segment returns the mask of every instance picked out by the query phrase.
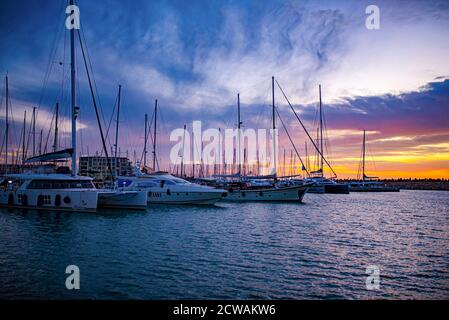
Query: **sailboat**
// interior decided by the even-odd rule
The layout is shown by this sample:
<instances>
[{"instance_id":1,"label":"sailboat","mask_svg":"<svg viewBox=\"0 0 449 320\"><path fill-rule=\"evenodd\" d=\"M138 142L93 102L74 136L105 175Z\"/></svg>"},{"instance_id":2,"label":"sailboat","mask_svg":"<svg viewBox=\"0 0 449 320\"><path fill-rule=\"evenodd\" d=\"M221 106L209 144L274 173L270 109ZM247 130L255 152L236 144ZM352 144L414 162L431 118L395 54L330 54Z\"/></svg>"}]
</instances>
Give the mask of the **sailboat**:
<instances>
[{"instance_id":1,"label":"sailboat","mask_svg":"<svg viewBox=\"0 0 449 320\"><path fill-rule=\"evenodd\" d=\"M274 153L272 156L274 164L274 168L272 174L268 176L258 176L250 177L241 175L240 154L240 135L239 137L238 153L239 169L237 174L229 176L230 180L219 185L227 190L228 194L224 201L242 202L245 201L267 201L286 202L291 201L298 202L302 202L304 196L307 191L314 183L297 184L290 186L281 185L277 178L277 157ZM275 135L276 129L276 113L274 89L274 77L272 77L272 123L273 135L272 139L273 145L273 153L277 150ZM238 94L238 131L239 135L241 123L240 118L240 99ZM261 180L261 183L256 182ZM227 178L225 175L223 178Z\"/></svg>"},{"instance_id":2,"label":"sailboat","mask_svg":"<svg viewBox=\"0 0 449 320\"><path fill-rule=\"evenodd\" d=\"M324 164L325 160L324 156L323 131L323 117L322 104L321 89L321 85L319 85L319 113L320 117L319 128L319 145L317 150L319 155L319 169L310 173L309 177L304 180L307 182L313 182L316 184L310 188L309 193L322 193L345 194L349 194L349 186L343 183L339 183L332 179L329 179L324 176ZM333 168L329 166L332 171L333 173Z\"/></svg>"},{"instance_id":3,"label":"sailboat","mask_svg":"<svg viewBox=\"0 0 449 320\"><path fill-rule=\"evenodd\" d=\"M362 158L361 161L361 179L356 181L351 181L349 184L349 188L351 192L399 192L400 190L399 188L388 186L378 180L378 177L370 177L365 174L366 144L366 132L367 131L363 130Z\"/></svg>"}]
</instances>

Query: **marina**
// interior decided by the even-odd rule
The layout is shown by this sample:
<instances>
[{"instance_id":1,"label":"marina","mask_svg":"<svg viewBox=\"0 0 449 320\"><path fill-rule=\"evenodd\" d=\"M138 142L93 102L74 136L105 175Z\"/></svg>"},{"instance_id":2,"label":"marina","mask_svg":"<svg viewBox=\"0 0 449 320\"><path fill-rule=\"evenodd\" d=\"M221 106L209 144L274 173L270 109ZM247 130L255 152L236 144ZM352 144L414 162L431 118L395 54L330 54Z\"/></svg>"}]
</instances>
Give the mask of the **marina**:
<instances>
[{"instance_id":1,"label":"marina","mask_svg":"<svg viewBox=\"0 0 449 320\"><path fill-rule=\"evenodd\" d=\"M359 25L363 19L355 18L359 5L283 2L246 4L212 2L206 6L193 3L139 3L142 11L153 14L144 18L126 3L111 3L107 10L94 1L50 0L43 25L36 30L36 43L24 41L32 25L11 0L4 0L11 26L2 37L19 49L1 51L0 138L0 299L200 300L449 299L449 134L447 106L449 99L449 65L436 61L448 51L422 60L422 69L414 70L418 58L407 60L405 56L425 52L419 45L428 38L407 39L406 55L384 55L384 43L395 48L394 54L404 49L395 45L397 39L374 24ZM207 308L180 306L177 314L207 314ZM359 58L368 52L382 61L379 66ZM359 12L375 15L377 6L371 5ZM395 68L397 60L404 61L405 76ZM432 26L433 43L439 43L436 30L448 29ZM359 42L366 38L375 39L373 45ZM22 37L9 37L17 31Z\"/></svg>"}]
</instances>

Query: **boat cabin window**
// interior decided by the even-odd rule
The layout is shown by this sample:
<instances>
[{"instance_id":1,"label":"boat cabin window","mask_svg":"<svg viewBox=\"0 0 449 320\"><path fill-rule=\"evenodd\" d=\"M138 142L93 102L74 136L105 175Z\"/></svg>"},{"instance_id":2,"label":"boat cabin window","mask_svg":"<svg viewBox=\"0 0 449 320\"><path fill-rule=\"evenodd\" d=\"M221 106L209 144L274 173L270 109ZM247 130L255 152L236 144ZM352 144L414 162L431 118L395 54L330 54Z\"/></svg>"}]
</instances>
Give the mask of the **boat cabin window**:
<instances>
[{"instance_id":1,"label":"boat cabin window","mask_svg":"<svg viewBox=\"0 0 449 320\"><path fill-rule=\"evenodd\" d=\"M32 180L28 186L28 189L76 189L95 188L93 184L90 180Z\"/></svg>"},{"instance_id":2,"label":"boat cabin window","mask_svg":"<svg viewBox=\"0 0 449 320\"><path fill-rule=\"evenodd\" d=\"M117 183L118 185L118 187L129 187L132 183L134 181L127 179L118 179Z\"/></svg>"},{"instance_id":3,"label":"boat cabin window","mask_svg":"<svg viewBox=\"0 0 449 320\"><path fill-rule=\"evenodd\" d=\"M146 181L148 182L141 182L137 184L138 189L139 188L143 188L156 187L159 185L155 182L151 181Z\"/></svg>"},{"instance_id":4,"label":"boat cabin window","mask_svg":"<svg viewBox=\"0 0 449 320\"><path fill-rule=\"evenodd\" d=\"M11 178L4 178L0 183L0 189L3 189L14 190L18 188L19 188L22 183L22 181L17 179Z\"/></svg>"},{"instance_id":5,"label":"boat cabin window","mask_svg":"<svg viewBox=\"0 0 449 320\"><path fill-rule=\"evenodd\" d=\"M172 181L176 184L189 184L191 183L183 179L174 177L170 179L172 180L170 181Z\"/></svg>"}]
</instances>

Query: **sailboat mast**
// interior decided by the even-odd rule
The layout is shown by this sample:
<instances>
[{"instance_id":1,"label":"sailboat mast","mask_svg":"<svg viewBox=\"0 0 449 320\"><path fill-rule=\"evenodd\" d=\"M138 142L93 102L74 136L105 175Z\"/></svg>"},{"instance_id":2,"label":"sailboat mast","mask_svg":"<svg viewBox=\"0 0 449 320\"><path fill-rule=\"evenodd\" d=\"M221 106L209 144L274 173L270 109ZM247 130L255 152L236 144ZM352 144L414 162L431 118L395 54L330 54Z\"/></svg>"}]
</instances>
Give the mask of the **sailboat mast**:
<instances>
[{"instance_id":1,"label":"sailboat mast","mask_svg":"<svg viewBox=\"0 0 449 320\"><path fill-rule=\"evenodd\" d=\"M145 114L145 121L144 138L144 168L146 167L147 153L147 134L148 120L148 116L149 115Z\"/></svg>"},{"instance_id":2,"label":"sailboat mast","mask_svg":"<svg viewBox=\"0 0 449 320\"><path fill-rule=\"evenodd\" d=\"M321 87L321 83L319 86L319 103L320 123L320 151L321 155L320 168L322 175L324 175L324 159L323 136L323 121L322 106Z\"/></svg>"},{"instance_id":3,"label":"sailboat mast","mask_svg":"<svg viewBox=\"0 0 449 320\"><path fill-rule=\"evenodd\" d=\"M182 148L181 165L181 177L183 177L184 173L184 160L185 144L185 138L186 128L186 124L184 124L183 131Z\"/></svg>"},{"instance_id":4,"label":"sailboat mast","mask_svg":"<svg viewBox=\"0 0 449 320\"><path fill-rule=\"evenodd\" d=\"M157 113L158 105L158 101L156 98L155 102L155 106L154 123L154 131L153 150L153 170L156 171L156 152L157 134Z\"/></svg>"},{"instance_id":5,"label":"sailboat mast","mask_svg":"<svg viewBox=\"0 0 449 320\"><path fill-rule=\"evenodd\" d=\"M286 176L286 151L284 147L283 154L283 176Z\"/></svg>"},{"instance_id":6,"label":"sailboat mast","mask_svg":"<svg viewBox=\"0 0 449 320\"><path fill-rule=\"evenodd\" d=\"M5 82L5 86L6 86L5 90L6 98L6 116L5 118L6 122L5 131L6 129L5 138L5 173L7 173L8 169L8 150L9 130L9 90L8 77L6 74Z\"/></svg>"},{"instance_id":7,"label":"sailboat mast","mask_svg":"<svg viewBox=\"0 0 449 320\"><path fill-rule=\"evenodd\" d=\"M241 175L241 131L240 133L241 127L240 108L240 97L238 92L237 96L238 108L238 175Z\"/></svg>"},{"instance_id":8,"label":"sailboat mast","mask_svg":"<svg viewBox=\"0 0 449 320\"><path fill-rule=\"evenodd\" d=\"M43 133L43 129L40 130L39 146L39 155L43 154L42 153L42 149Z\"/></svg>"},{"instance_id":9,"label":"sailboat mast","mask_svg":"<svg viewBox=\"0 0 449 320\"><path fill-rule=\"evenodd\" d=\"M278 175L277 174L277 154L276 137L275 128L276 130L275 111L275 96L274 83L275 79L273 75L272 78L272 121L273 137L272 135L273 141L273 152L274 172L274 176Z\"/></svg>"},{"instance_id":10,"label":"sailboat mast","mask_svg":"<svg viewBox=\"0 0 449 320\"><path fill-rule=\"evenodd\" d=\"M56 152L58 147L58 133L59 129L58 125L59 119L59 104L57 101L56 105L55 114L55 125L54 138L53 151Z\"/></svg>"},{"instance_id":11,"label":"sailboat mast","mask_svg":"<svg viewBox=\"0 0 449 320\"><path fill-rule=\"evenodd\" d=\"M307 142L305 142L305 149L306 163L306 167L309 171L310 167L310 160L308 154Z\"/></svg>"},{"instance_id":12,"label":"sailboat mast","mask_svg":"<svg viewBox=\"0 0 449 320\"><path fill-rule=\"evenodd\" d=\"M290 171L289 169L290 173L290 176L293 176L293 150L291 150L290 155Z\"/></svg>"},{"instance_id":13,"label":"sailboat mast","mask_svg":"<svg viewBox=\"0 0 449 320\"><path fill-rule=\"evenodd\" d=\"M25 151L25 143L26 125L26 110L24 111L23 126L23 130L22 134L23 138L22 143L22 164L24 164L26 158Z\"/></svg>"},{"instance_id":14,"label":"sailboat mast","mask_svg":"<svg viewBox=\"0 0 449 320\"><path fill-rule=\"evenodd\" d=\"M35 129L36 117L36 107L33 107L32 118L32 126L33 144L33 156L37 155L36 154L36 133Z\"/></svg>"},{"instance_id":15,"label":"sailboat mast","mask_svg":"<svg viewBox=\"0 0 449 320\"><path fill-rule=\"evenodd\" d=\"M77 172L76 161L77 150L76 149L76 112L77 114L76 105L76 89L75 56L75 30L73 27L70 31L70 49L71 65L70 63L71 69L71 101L72 119L72 123L71 127L72 135L72 176L76 176ZM74 0L70 0L69 4L72 6L74 5Z\"/></svg>"},{"instance_id":16,"label":"sailboat mast","mask_svg":"<svg viewBox=\"0 0 449 320\"><path fill-rule=\"evenodd\" d=\"M366 144L366 132L367 131L363 130L363 143L362 160L362 181L365 181L365 166Z\"/></svg>"},{"instance_id":17,"label":"sailboat mast","mask_svg":"<svg viewBox=\"0 0 449 320\"><path fill-rule=\"evenodd\" d=\"M115 142L115 156L114 154L115 160L115 170L117 176L118 174L118 143L119 125L120 115L121 95L121 90L122 86L120 84L119 86L118 93L117 108L116 123Z\"/></svg>"}]
</instances>

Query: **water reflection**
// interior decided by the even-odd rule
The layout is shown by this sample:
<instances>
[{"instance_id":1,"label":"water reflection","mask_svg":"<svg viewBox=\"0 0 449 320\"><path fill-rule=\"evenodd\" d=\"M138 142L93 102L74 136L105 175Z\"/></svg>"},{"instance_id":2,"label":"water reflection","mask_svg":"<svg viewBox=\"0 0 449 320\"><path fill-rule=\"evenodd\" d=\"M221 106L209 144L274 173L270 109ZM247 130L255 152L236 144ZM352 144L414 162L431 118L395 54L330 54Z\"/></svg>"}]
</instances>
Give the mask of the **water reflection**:
<instances>
[{"instance_id":1,"label":"water reflection","mask_svg":"<svg viewBox=\"0 0 449 320\"><path fill-rule=\"evenodd\" d=\"M219 203L214 206L183 206L151 205L146 211L101 210L95 213L50 212L34 210L0 209L0 298L139 298L200 299L240 298L251 299L267 298L278 299L320 298L448 298L449 286L449 216L449 193L406 191L398 194L351 194L347 196L317 195L306 195L304 204L246 203ZM65 290L65 267L70 264L79 265L82 275L81 291L76 292ZM381 271L381 291L367 291L365 287L365 267L373 264L379 266Z\"/></svg>"}]
</instances>

